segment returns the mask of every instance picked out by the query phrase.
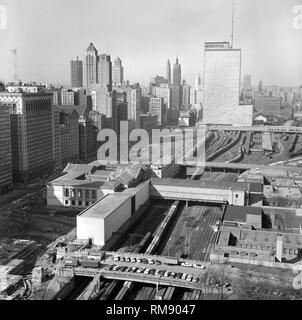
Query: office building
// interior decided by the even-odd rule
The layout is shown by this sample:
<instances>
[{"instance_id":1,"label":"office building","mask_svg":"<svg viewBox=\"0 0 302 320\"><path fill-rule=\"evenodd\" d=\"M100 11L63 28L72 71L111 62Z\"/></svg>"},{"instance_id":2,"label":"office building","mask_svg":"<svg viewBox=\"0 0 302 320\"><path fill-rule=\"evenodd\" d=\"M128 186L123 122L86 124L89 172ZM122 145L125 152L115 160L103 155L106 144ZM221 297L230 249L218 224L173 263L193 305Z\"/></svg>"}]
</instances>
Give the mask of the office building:
<instances>
[{"instance_id":1,"label":"office building","mask_svg":"<svg viewBox=\"0 0 302 320\"><path fill-rule=\"evenodd\" d=\"M123 85L124 81L124 68L123 68L121 59L118 56L114 61L114 63L112 73L112 80L114 84L115 85L119 86Z\"/></svg>"},{"instance_id":2,"label":"office building","mask_svg":"<svg viewBox=\"0 0 302 320\"><path fill-rule=\"evenodd\" d=\"M267 96L256 94L255 97L255 107L258 112L261 112L267 115L274 116L280 116L281 114L281 97Z\"/></svg>"},{"instance_id":3,"label":"office building","mask_svg":"<svg viewBox=\"0 0 302 320\"><path fill-rule=\"evenodd\" d=\"M52 173L54 166L52 141L53 143L52 130L52 123L53 119L52 108L52 101L53 97L52 93L16 93L0 92L0 103L9 107L10 111L12 147L14 181L28 183L36 182Z\"/></svg>"},{"instance_id":4,"label":"office building","mask_svg":"<svg viewBox=\"0 0 302 320\"><path fill-rule=\"evenodd\" d=\"M71 86L74 88L78 88L83 87L83 62L78 59L78 57L76 57L76 59L71 61Z\"/></svg>"},{"instance_id":5,"label":"office building","mask_svg":"<svg viewBox=\"0 0 302 320\"><path fill-rule=\"evenodd\" d=\"M190 104L190 90L191 90L189 85L187 85L185 80L183 80L183 84L181 88L182 90L181 99L182 97L181 108L182 109L188 109Z\"/></svg>"},{"instance_id":6,"label":"office building","mask_svg":"<svg viewBox=\"0 0 302 320\"><path fill-rule=\"evenodd\" d=\"M99 85L104 86L104 87L107 86L109 92L110 91L112 90L112 63L109 55L103 54L99 56L98 63L98 81Z\"/></svg>"},{"instance_id":7,"label":"office building","mask_svg":"<svg viewBox=\"0 0 302 320\"><path fill-rule=\"evenodd\" d=\"M157 124L160 126L165 124L164 118L165 114L164 104L164 100L165 99L161 98L152 97L150 100L149 109L149 113L152 115L156 115L157 117Z\"/></svg>"},{"instance_id":8,"label":"office building","mask_svg":"<svg viewBox=\"0 0 302 320\"><path fill-rule=\"evenodd\" d=\"M162 86L154 88L154 93L155 97L162 98L164 99L164 103L165 103L167 109L170 109L171 107L171 89L169 87L162 85Z\"/></svg>"},{"instance_id":9,"label":"office building","mask_svg":"<svg viewBox=\"0 0 302 320\"><path fill-rule=\"evenodd\" d=\"M171 66L170 61L168 58L166 69L166 78L168 82L169 85L171 85Z\"/></svg>"},{"instance_id":10,"label":"office building","mask_svg":"<svg viewBox=\"0 0 302 320\"><path fill-rule=\"evenodd\" d=\"M90 87L96 85L98 82L98 74L97 70L98 62L98 52L93 43L90 43L90 44L86 51L85 50L84 65L85 87Z\"/></svg>"},{"instance_id":11,"label":"office building","mask_svg":"<svg viewBox=\"0 0 302 320\"><path fill-rule=\"evenodd\" d=\"M11 135L10 120L9 107L0 104L0 195L8 192L12 189L13 185L13 173L12 169L13 163L12 156Z\"/></svg>"},{"instance_id":12,"label":"office building","mask_svg":"<svg viewBox=\"0 0 302 320\"><path fill-rule=\"evenodd\" d=\"M62 89L61 92L61 101L60 105L68 105L73 106L78 104L77 99L77 93L70 89Z\"/></svg>"},{"instance_id":13,"label":"office building","mask_svg":"<svg viewBox=\"0 0 302 320\"><path fill-rule=\"evenodd\" d=\"M139 128L140 126L140 122L141 102L141 89L138 83L137 83L129 90L127 94L128 112L129 127L130 129Z\"/></svg>"},{"instance_id":14,"label":"office building","mask_svg":"<svg viewBox=\"0 0 302 320\"><path fill-rule=\"evenodd\" d=\"M178 61L178 58L176 58L176 62L173 67L173 86L181 86L181 66Z\"/></svg>"},{"instance_id":15,"label":"office building","mask_svg":"<svg viewBox=\"0 0 302 320\"><path fill-rule=\"evenodd\" d=\"M240 87L241 61L241 49L232 49L229 42L205 42L204 69L203 116L203 123L208 124L239 125L252 125L252 116L253 106L245 105L239 105Z\"/></svg>"},{"instance_id":16,"label":"office building","mask_svg":"<svg viewBox=\"0 0 302 320\"><path fill-rule=\"evenodd\" d=\"M149 114L144 114L140 116L141 122L141 129L143 129L149 132L151 132L151 130L156 128L158 125L158 116L156 115L152 115L148 113Z\"/></svg>"},{"instance_id":17,"label":"office building","mask_svg":"<svg viewBox=\"0 0 302 320\"><path fill-rule=\"evenodd\" d=\"M180 110L181 104L181 86L176 86L172 85L171 88L171 102L170 107L177 110Z\"/></svg>"},{"instance_id":18,"label":"office building","mask_svg":"<svg viewBox=\"0 0 302 320\"><path fill-rule=\"evenodd\" d=\"M246 74L244 77L243 88L245 90L250 89L252 86L251 79L251 75Z\"/></svg>"},{"instance_id":19,"label":"office building","mask_svg":"<svg viewBox=\"0 0 302 320\"><path fill-rule=\"evenodd\" d=\"M61 168L65 167L69 162L74 162L79 160L79 116L74 107L75 106L59 106L60 118L60 142L61 164Z\"/></svg>"}]
</instances>

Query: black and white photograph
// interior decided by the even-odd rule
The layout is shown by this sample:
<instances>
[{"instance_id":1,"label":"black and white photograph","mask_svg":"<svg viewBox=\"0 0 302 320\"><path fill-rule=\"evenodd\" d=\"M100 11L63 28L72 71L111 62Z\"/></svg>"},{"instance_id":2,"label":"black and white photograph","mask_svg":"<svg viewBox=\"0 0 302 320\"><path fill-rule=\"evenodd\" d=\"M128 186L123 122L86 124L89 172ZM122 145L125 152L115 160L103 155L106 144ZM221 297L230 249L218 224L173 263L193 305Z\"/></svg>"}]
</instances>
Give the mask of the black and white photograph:
<instances>
[{"instance_id":1,"label":"black and white photograph","mask_svg":"<svg viewBox=\"0 0 302 320\"><path fill-rule=\"evenodd\" d=\"M117 320L123 318L195 317L201 319L201 306L217 301L302 300L302 0L0 0L0 300L54 301L89 300L96 304L101 318Z\"/></svg>"}]
</instances>

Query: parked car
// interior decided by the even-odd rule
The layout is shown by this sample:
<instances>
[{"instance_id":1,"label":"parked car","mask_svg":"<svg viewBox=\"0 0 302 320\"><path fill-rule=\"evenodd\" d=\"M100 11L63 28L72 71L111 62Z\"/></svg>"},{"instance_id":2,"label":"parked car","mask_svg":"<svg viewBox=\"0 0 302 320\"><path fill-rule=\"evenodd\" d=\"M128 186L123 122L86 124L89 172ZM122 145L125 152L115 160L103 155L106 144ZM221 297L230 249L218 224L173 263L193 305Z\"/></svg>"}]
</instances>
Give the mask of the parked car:
<instances>
[{"instance_id":1,"label":"parked car","mask_svg":"<svg viewBox=\"0 0 302 320\"><path fill-rule=\"evenodd\" d=\"M193 267L193 265L187 262L183 262L182 264L181 262L181 266L188 267Z\"/></svg>"},{"instance_id":2,"label":"parked car","mask_svg":"<svg viewBox=\"0 0 302 320\"><path fill-rule=\"evenodd\" d=\"M193 277L192 281L193 283L197 283L198 282L198 278L197 277Z\"/></svg>"},{"instance_id":3,"label":"parked car","mask_svg":"<svg viewBox=\"0 0 302 320\"><path fill-rule=\"evenodd\" d=\"M171 273L172 272L167 271L164 273L164 277L169 277Z\"/></svg>"},{"instance_id":4,"label":"parked car","mask_svg":"<svg viewBox=\"0 0 302 320\"><path fill-rule=\"evenodd\" d=\"M151 269L149 274L152 275L154 275L156 271L156 269Z\"/></svg>"},{"instance_id":5,"label":"parked car","mask_svg":"<svg viewBox=\"0 0 302 320\"><path fill-rule=\"evenodd\" d=\"M155 260L155 264L157 265L161 265L161 261L157 260Z\"/></svg>"},{"instance_id":6,"label":"parked car","mask_svg":"<svg viewBox=\"0 0 302 320\"><path fill-rule=\"evenodd\" d=\"M144 274L148 275L150 273L150 269L145 269Z\"/></svg>"},{"instance_id":7,"label":"parked car","mask_svg":"<svg viewBox=\"0 0 302 320\"><path fill-rule=\"evenodd\" d=\"M194 268L205 269L205 266L200 264L193 264L193 266Z\"/></svg>"},{"instance_id":8,"label":"parked car","mask_svg":"<svg viewBox=\"0 0 302 320\"><path fill-rule=\"evenodd\" d=\"M115 256L114 259L114 261L120 261L120 256Z\"/></svg>"},{"instance_id":9,"label":"parked car","mask_svg":"<svg viewBox=\"0 0 302 320\"><path fill-rule=\"evenodd\" d=\"M136 262L136 258L135 257L131 257L131 259L130 259L132 263L135 263Z\"/></svg>"},{"instance_id":10,"label":"parked car","mask_svg":"<svg viewBox=\"0 0 302 320\"><path fill-rule=\"evenodd\" d=\"M154 261L152 259L148 259L148 263L150 264L154 264Z\"/></svg>"},{"instance_id":11,"label":"parked car","mask_svg":"<svg viewBox=\"0 0 302 320\"><path fill-rule=\"evenodd\" d=\"M187 276L186 272L185 274L184 272L181 277L182 280L186 280Z\"/></svg>"},{"instance_id":12,"label":"parked car","mask_svg":"<svg viewBox=\"0 0 302 320\"><path fill-rule=\"evenodd\" d=\"M188 275L186 279L188 282L191 282L193 278L193 276L192 275Z\"/></svg>"},{"instance_id":13,"label":"parked car","mask_svg":"<svg viewBox=\"0 0 302 320\"><path fill-rule=\"evenodd\" d=\"M131 261L130 257L126 257L125 261L127 262L131 262Z\"/></svg>"}]
</instances>

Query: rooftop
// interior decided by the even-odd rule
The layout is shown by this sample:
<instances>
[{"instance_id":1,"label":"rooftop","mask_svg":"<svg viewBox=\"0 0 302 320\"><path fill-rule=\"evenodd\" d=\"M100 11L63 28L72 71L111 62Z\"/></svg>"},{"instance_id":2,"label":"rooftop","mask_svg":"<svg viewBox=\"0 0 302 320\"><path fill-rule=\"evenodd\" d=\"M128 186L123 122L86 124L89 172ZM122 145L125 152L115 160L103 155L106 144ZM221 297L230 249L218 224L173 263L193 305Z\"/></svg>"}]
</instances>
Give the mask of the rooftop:
<instances>
[{"instance_id":1,"label":"rooftop","mask_svg":"<svg viewBox=\"0 0 302 320\"><path fill-rule=\"evenodd\" d=\"M114 194L109 194L95 202L95 203L79 214L78 217L93 218L99 218L104 219L107 217L115 210L119 207L130 198L133 196L131 194L121 193L116 193Z\"/></svg>"},{"instance_id":2,"label":"rooftop","mask_svg":"<svg viewBox=\"0 0 302 320\"><path fill-rule=\"evenodd\" d=\"M173 179L169 178L152 178L151 180L151 184L157 186L161 185L166 186L186 188L193 188L216 189L221 189L225 190L230 189L241 191L249 190L249 183L241 182L218 181L208 181L206 182L195 180Z\"/></svg>"},{"instance_id":3,"label":"rooftop","mask_svg":"<svg viewBox=\"0 0 302 320\"><path fill-rule=\"evenodd\" d=\"M262 216L262 209L258 207L239 206L229 205L226 209L224 219L226 221L239 222L246 223L248 213L250 215Z\"/></svg>"}]
</instances>

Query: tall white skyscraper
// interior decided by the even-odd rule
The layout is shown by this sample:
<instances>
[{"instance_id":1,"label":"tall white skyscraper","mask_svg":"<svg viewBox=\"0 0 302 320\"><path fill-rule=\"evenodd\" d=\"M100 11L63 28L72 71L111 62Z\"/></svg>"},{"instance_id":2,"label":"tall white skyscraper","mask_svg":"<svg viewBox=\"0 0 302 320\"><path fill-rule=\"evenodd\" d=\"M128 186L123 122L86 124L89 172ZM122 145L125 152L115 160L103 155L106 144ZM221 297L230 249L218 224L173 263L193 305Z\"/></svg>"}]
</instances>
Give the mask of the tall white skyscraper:
<instances>
[{"instance_id":1,"label":"tall white skyscraper","mask_svg":"<svg viewBox=\"0 0 302 320\"><path fill-rule=\"evenodd\" d=\"M98 82L98 74L97 70L98 60L98 52L96 48L94 47L93 43L90 43L90 44L86 51L85 50L84 65L84 71L85 85L88 87L96 85Z\"/></svg>"},{"instance_id":2,"label":"tall white skyscraper","mask_svg":"<svg viewBox=\"0 0 302 320\"><path fill-rule=\"evenodd\" d=\"M252 125L252 106L246 105L239 106L240 85L241 67L241 49L232 49L229 42L205 42L204 67L204 96L203 94L204 103L203 122L209 124L245 125Z\"/></svg>"}]
</instances>

